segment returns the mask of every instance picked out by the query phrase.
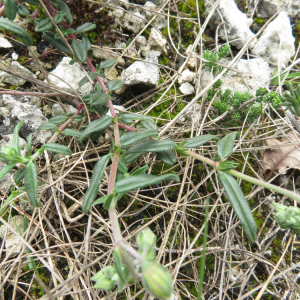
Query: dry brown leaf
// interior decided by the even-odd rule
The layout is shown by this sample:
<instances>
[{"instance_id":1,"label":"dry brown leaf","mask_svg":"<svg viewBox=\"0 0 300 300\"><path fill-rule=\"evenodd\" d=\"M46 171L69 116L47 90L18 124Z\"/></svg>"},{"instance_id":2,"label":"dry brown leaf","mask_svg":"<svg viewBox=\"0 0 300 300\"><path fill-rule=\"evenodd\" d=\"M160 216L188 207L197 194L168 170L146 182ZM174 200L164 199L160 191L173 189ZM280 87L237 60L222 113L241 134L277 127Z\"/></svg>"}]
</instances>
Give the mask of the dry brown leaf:
<instances>
[{"instance_id":1,"label":"dry brown leaf","mask_svg":"<svg viewBox=\"0 0 300 300\"><path fill-rule=\"evenodd\" d=\"M276 173L286 174L286 172L289 168L298 169L300 170L300 150L298 150L297 147L300 149L300 135L292 132L289 132L286 137L285 137L280 141L276 139L272 138L267 140L268 147L270 148L264 151L263 158L263 168L266 170L270 170Z\"/></svg>"}]
</instances>

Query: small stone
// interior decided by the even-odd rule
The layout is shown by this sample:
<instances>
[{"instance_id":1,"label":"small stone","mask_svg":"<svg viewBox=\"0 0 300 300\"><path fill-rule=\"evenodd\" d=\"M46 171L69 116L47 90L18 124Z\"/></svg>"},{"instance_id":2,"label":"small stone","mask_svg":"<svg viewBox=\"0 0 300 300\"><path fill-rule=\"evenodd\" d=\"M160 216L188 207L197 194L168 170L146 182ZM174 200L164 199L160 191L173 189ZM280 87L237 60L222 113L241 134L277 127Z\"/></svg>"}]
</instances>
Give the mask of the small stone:
<instances>
[{"instance_id":1,"label":"small stone","mask_svg":"<svg viewBox=\"0 0 300 300\"><path fill-rule=\"evenodd\" d=\"M20 77L6 73L2 71L0 73L0 77L4 77L2 81L13 85L21 85L25 84L26 80ZM24 67L20 65L17 61L12 61L10 67L18 72L30 77L36 78L36 75Z\"/></svg>"},{"instance_id":2,"label":"small stone","mask_svg":"<svg viewBox=\"0 0 300 300\"><path fill-rule=\"evenodd\" d=\"M133 64L123 71L121 75L122 81L128 86L139 84L143 84L150 87L156 86L158 85L159 75L159 71L157 65L158 61L157 56L152 52L154 51L150 51L147 56L146 58L146 62L138 61L134 62ZM148 63L152 62L156 64Z\"/></svg>"},{"instance_id":3,"label":"small stone","mask_svg":"<svg viewBox=\"0 0 300 300\"><path fill-rule=\"evenodd\" d=\"M0 48L12 48L13 46L8 40L3 37L0 37Z\"/></svg>"},{"instance_id":4,"label":"small stone","mask_svg":"<svg viewBox=\"0 0 300 300\"><path fill-rule=\"evenodd\" d=\"M11 54L12 60L13 60L17 61L19 56L18 55L18 54L14 52Z\"/></svg>"},{"instance_id":5,"label":"small stone","mask_svg":"<svg viewBox=\"0 0 300 300\"><path fill-rule=\"evenodd\" d=\"M180 85L185 82L191 82L195 79L196 75L196 73L192 72L188 69L185 70L181 73L179 77L178 82Z\"/></svg>"},{"instance_id":6,"label":"small stone","mask_svg":"<svg viewBox=\"0 0 300 300\"><path fill-rule=\"evenodd\" d=\"M51 114L51 107L49 105L45 105L42 109L43 113L47 116Z\"/></svg>"},{"instance_id":7,"label":"small stone","mask_svg":"<svg viewBox=\"0 0 300 300\"><path fill-rule=\"evenodd\" d=\"M214 32L218 27L218 32L219 36L222 40L227 41L239 49L241 48L250 40L255 36L253 32L248 28L252 25L253 20L247 17L247 15L240 11L237 6L234 0L221 0L219 4L218 8L213 14L209 22L209 25ZM205 0L206 14L210 13L213 5L213 1ZM220 25L223 21L225 24L221 26Z\"/></svg>"},{"instance_id":8,"label":"small stone","mask_svg":"<svg viewBox=\"0 0 300 300\"><path fill-rule=\"evenodd\" d=\"M197 59L196 55L194 51L192 51L193 45L189 45L187 49L184 54L187 56L191 53L190 57L187 61L186 66L192 68L196 68L197 64Z\"/></svg>"},{"instance_id":9,"label":"small stone","mask_svg":"<svg viewBox=\"0 0 300 300\"><path fill-rule=\"evenodd\" d=\"M145 37L141 35L137 37L135 41L136 48L139 49L141 48L139 47L145 46L147 43L147 41Z\"/></svg>"},{"instance_id":10,"label":"small stone","mask_svg":"<svg viewBox=\"0 0 300 300\"><path fill-rule=\"evenodd\" d=\"M110 69L112 68L106 68L104 72L105 74L105 78L109 79L107 80L112 80L117 78L118 74L118 70L117 72L116 68Z\"/></svg>"},{"instance_id":11,"label":"small stone","mask_svg":"<svg viewBox=\"0 0 300 300\"><path fill-rule=\"evenodd\" d=\"M9 111L4 107L0 107L0 120L2 120L8 116L9 115Z\"/></svg>"},{"instance_id":12,"label":"small stone","mask_svg":"<svg viewBox=\"0 0 300 300\"><path fill-rule=\"evenodd\" d=\"M145 26L145 21L144 16L143 16L138 12L134 12L136 13L125 13L125 15L123 21L123 25L125 29L134 33L139 33L141 29Z\"/></svg>"},{"instance_id":13,"label":"small stone","mask_svg":"<svg viewBox=\"0 0 300 300\"><path fill-rule=\"evenodd\" d=\"M80 87L79 88L79 83L81 79L82 79L87 75L81 70L80 66L77 62L72 65L69 64L71 58L65 56L55 69L50 73L48 77L52 83L60 88L65 89L69 91L75 90L80 92L83 94L89 93L93 88L91 83L89 82Z\"/></svg>"},{"instance_id":14,"label":"small stone","mask_svg":"<svg viewBox=\"0 0 300 300\"><path fill-rule=\"evenodd\" d=\"M159 52L160 54L167 53L166 46L167 41L159 31L154 28L152 28L149 37L148 42L148 46L153 50L155 50Z\"/></svg>"},{"instance_id":15,"label":"small stone","mask_svg":"<svg viewBox=\"0 0 300 300\"><path fill-rule=\"evenodd\" d=\"M288 16L286 12L282 11L267 27L253 49L253 52L263 57L277 65L279 61L283 66L287 65L292 56L295 54L295 39L293 35L292 30L291 24Z\"/></svg>"},{"instance_id":16,"label":"small stone","mask_svg":"<svg viewBox=\"0 0 300 300\"><path fill-rule=\"evenodd\" d=\"M184 95L189 95L194 93L195 91L194 87L189 83L187 82L183 83L179 88L180 92Z\"/></svg>"}]
</instances>

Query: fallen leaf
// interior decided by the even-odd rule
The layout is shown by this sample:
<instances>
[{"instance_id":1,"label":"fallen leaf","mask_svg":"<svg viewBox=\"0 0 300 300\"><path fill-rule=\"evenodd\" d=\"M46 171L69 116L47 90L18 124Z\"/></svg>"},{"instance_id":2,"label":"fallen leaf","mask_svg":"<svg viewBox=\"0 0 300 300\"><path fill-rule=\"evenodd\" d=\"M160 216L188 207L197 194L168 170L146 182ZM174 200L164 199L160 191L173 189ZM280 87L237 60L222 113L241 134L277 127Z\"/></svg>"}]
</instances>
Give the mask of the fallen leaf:
<instances>
[{"instance_id":1,"label":"fallen leaf","mask_svg":"<svg viewBox=\"0 0 300 300\"><path fill-rule=\"evenodd\" d=\"M264 170L270 170L276 173L286 174L287 170L291 168L300 170L300 135L293 132L288 132L287 136L283 137L281 141L277 139L272 138L267 140L268 149L264 151L263 156L263 161L262 163Z\"/></svg>"}]
</instances>

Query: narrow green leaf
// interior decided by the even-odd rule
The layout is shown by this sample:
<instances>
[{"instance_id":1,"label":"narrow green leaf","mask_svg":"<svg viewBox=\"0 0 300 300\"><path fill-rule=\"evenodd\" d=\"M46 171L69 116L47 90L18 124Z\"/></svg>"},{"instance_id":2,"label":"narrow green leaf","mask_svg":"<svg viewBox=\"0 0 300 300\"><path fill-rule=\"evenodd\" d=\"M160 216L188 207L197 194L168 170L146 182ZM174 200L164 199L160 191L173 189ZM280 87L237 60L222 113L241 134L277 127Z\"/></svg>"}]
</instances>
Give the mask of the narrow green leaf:
<instances>
[{"instance_id":1,"label":"narrow green leaf","mask_svg":"<svg viewBox=\"0 0 300 300\"><path fill-rule=\"evenodd\" d=\"M112 67L117 61L117 59L109 59L107 60L106 60L100 63L100 68L101 68L103 69Z\"/></svg>"},{"instance_id":2,"label":"narrow green leaf","mask_svg":"<svg viewBox=\"0 0 300 300\"><path fill-rule=\"evenodd\" d=\"M18 14L22 15L22 16L26 17L30 14L30 10L24 5L19 5L18 4L17 9Z\"/></svg>"},{"instance_id":3,"label":"narrow green leaf","mask_svg":"<svg viewBox=\"0 0 300 300\"><path fill-rule=\"evenodd\" d=\"M35 30L37 32L43 32L49 30L51 30L54 26L50 18L45 18L45 19L41 21L36 25Z\"/></svg>"},{"instance_id":4,"label":"narrow green leaf","mask_svg":"<svg viewBox=\"0 0 300 300\"><path fill-rule=\"evenodd\" d=\"M90 50L91 50L91 44L89 38L84 34L82 34L82 40L84 47L87 51Z\"/></svg>"},{"instance_id":5,"label":"narrow green leaf","mask_svg":"<svg viewBox=\"0 0 300 300\"><path fill-rule=\"evenodd\" d=\"M66 146L55 143L47 143L42 146L42 149L56 153L57 153L70 156L72 155L72 152L70 148Z\"/></svg>"},{"instance_id":6,"label":"narrow green leaf","mask_svg":"<svg viewBox=\"0 0 300 300\"><path fill-rule=\"evenodd\" d=\"M182 144L187 148L196 148L206 143L211 140L218 140L218 138L216 136L208 134L209 135L203 135L194 137L187 140Z\"/></svg>"},{"instance_id":7,"label":"narrow green leaf","mask_svg":"<svg viewBox=\"0 0 300 300\"><path fill-rule=\"evenodd\" d=\"M80 80L79 84L79 88L80 87L86 83L90 82L87 76L84 77L84 78ZM96 80L98 75L98 74L94 72L90 72L88 73L92 80Z\"/></svg>"},{"instance_id":8,"label":"narrow green leaf","mask_svg":"<svg viewBox=\"0 0 300 300\"><path fill-rule=\"evenodd\" d=\"M25 170L24 170L20 168L18 168L17 173L16 171L15 177L14 179L16 183L18 183L23 179L25 174Z\"/></svg>"},{"instance_id":9,"label":"narrow green leaf","mask_svg":"<svg viewBox=\"0 0 300 300\"><path fill-rule=\"evenodd\" d=\"M140 156L144 154L144 152L136 152L138 153L133 153L127 154L125 155L124 160L126 163L130 163L137 160Z\"/></svg>"},{"instance_id":10,"label":"narrow green leaf","mask_svg":"<svg viewBox=\"0 0 300 300\"><path fill-rule=\"evenodd\" d=\"M115 193L122 193L131 191L151 185L155 184L159 184L164 180L169 180L167 181L173 180L179 182L180 180L178 176L174 174L168 174L160 176L158 176L147 174L141 174L137 175L134 175L116 182L114 190Z\"/></svg>"},{"instance_id":11,"label":"narrow green leaf","mask_svg":"<svg viewBox=\"0 0 300 300\"><path fill-rule=\"evenodd\" d=\"M19 142L19 132L20 128L25 122L23 121L21 122L19 122L15 127L13 133L12 148L14 148L16 151L18 155L20 155Z\"/></svg>"},{"instance_id":12,"label":"narrow green leaf","mask_svg":"<svg viewBox=\"0 0 300 300\"><path fill-rule=\"evenodd\" d=\"M89 188L88 189L85 194L83 201L82 208L83 212L87 214L88 213L96 198L102 178L106 167L109 161L110 157L109 155L104 155L106 156L101 157L96 164L94 168Z\"/></svg>"},{"instance_id":13,"label":"narrow green leaf","mask_svg":"<svg viewBox=\"0 0 300 300\"><path fill-rule=\"evenodd\" d=\"M109 209L111 205L111 203L114 203L114 207L116 206L117 198L116 199L116 195L115 193L111 194L114 196L112 197L108 197L104 203L103 206L104 209L109 210Z\"/></svg>"},{"instance_id":14,"label":"narrow green leaf","mask_svg":"<svg viewBox=\"0 0 300 300\"><path fill-rule=\"evenodd\" d=\"M233 152L234 144L236 138L237 132L233 132L228 134L227 135L217 142L217 152L218 156L222 159L229 157L232 153Z\"/></svg>"},{"instance_id":15,"label":"narrow green leaf","mask_svg":"<svg viewBox=\"0 0 300 300\"><path fill-rule=\"evenodd\" d=\"M128 169L125 163L121 157L120 157L118 161L118 172L119 170L122 174L127 173Z\"/></svg>"},{"instance_id":16,"label":"narrow green leaf","mask_svg":"<svg viewBox=\"0 0 300 300\"><path fill-rule=\"evenodd\" d=\"M61 11L65 12L65 15L67 20L70 25L73 23L73 17L71 12L67 4L63 1L58 1L58 7L59 7Z\"/></svg>"},{"instance_id":17,"label":"narrow green leaf","mask_svg":"<svg viewBox=\"0 0 300 300\"><path fill-rule=\"evenodd\" d=\"M1 17L0 20L0 28L10 31L19 35L26 46L31 46L32 42L31 36L20 26L11 21L11 20Z\"/></svg>"},{"instance_id":18,"label":"narrow green leaf","mask_svg":"<svg viewBox=\"0 0 300 300\"><path fill-rule=\"evenodd\" d=\"M26 35L22 36L20 36L20 38L24 44L28 47L30 47L32 44L32 40L31 36L27 33Z\"/></svg>"},{"instance_id":19,"label":"narrow green leaf","mask_svg":"<svg viewBox=\"0 0 300 300\"><path fill-rule=\"evenodd\" d=\"M61 51L69 55L72 55L72 53L68 47L65 42L62 38L55 39L54 37L55 33L50 31L44 31L43 34L44 38L56 48Z\"/></svg>"},{"instance_id":20,"label":"narrow green leaf","mask_svg":"<svg viewBox=\"0 0 300 300\"><path fill-rule=\"evenodd\" d=\"M240 187L235 178L228 174L224 172L219 172L218 175L221 182L223 186L228 199L234 211L241 223L250 242L254 243L256 239L257 233L257 226L247 201Z\"/></svg>"},{"instance_id":21,"label":"narrow green leaf","mask_svg":"<svg viewBox=\"0 0 300 300\"><path fill-rule=\"evenodd\" d=\"M143 174L148 170L149 166L147 165L144 166L137 169L131 173L131 176L136 175Z\"/></svg>"},{"instance_id":22,"label":"narrow green leaf","mask_svg":"<svg viewBox=\"0 0 300 300\"><path fill-rule=\"evenodd\" d=\"M59 116L55 116L49 119L49 123L56 124L60 124L66 122L68 118L66 117L68 116L62 115L57 115Z\"/></svg>"},{"instance_id":23,"label":"narrow green leaf","mask_svg":"<svg viewBox=\"0 0 300 300\"><path fill-rule=\"evenodd\" d=\"M105 130L111 123L112 121L112 117L106 115L101 118L91 122L86 128L82 134L79 140L81 142L92 133Z\"/></svg>"},{"instance_id":24,"label":"narrow green leaf","mask_svg":"<svg viewBox=\"0 0 300 300\"><path fill-rule=\"evenodd\" d=\"M77 40L72 40L72 48L74 51L77 57L81 62L85 62L85 61L87 57L87 52L82 42Z\"/></svg>"},{"instance_id":25,"label":"narrow green leaf","mask_svg":"<svg viewBox=\"0 0 300 300\"><path fill-rule=\"evenodd\" d=\"M157 152L157 156L159 160L160 159L163 162L168 165L172 165L176 163L176 161L177 161L175 156L172 150L168 150L168 151Z\"/></svg>"},{"instance_id":26,"label":"narrow green leaf","mask_svg":"<svg viewBox=\"0 0 300 300\"><path fill-rule=\"evenodd\" d=\"M68 128L66 129L62 132L65 136L74 136L78 138L80 138L80 137L82 133L82 132L79 131L74 129Z\"/></svg>"},{"instance_id":27,"label":"narrow green leaf","mask_svg":"<svg viewBox=\"0 0 300 300\"><path fill-rule=\"evenodd\" d=\"M32 135L33 137L32 133L30 133L27 138L27 149L28 155L32 155Z\"/></svg>"},{"instance_id":28,"label":"narrow green leaf","mask_svg":"<svg viewBox=\"0 0 300 300\"><path fill-rule=\"evenodd\" d=\"M76 28L76 32L79 34L82 34L88 31L92 30L96 28L96 25L92 23L88 22L87 22L82 25Z\"/></svg>"},{"instance_id":29,"label":"narrow green leaf","mask_svg":"<svg viewBox=\"0 0 300 300\"><path fill-rule=\"evenodd\" d=\"M40 125L37 129L38 130L56 130L57 128L54 124L50 123L44 123Z\"/></svg>"},{"instance_id":30,"label":"narrow green leaf","mask_svg":"<svg viewBox=\"0 0 300 300\"><path fill-rule=\"evenodd\" d=\"M107 201L111 201L114 195L115 194L110 194L105 196L104 196L96 200L92 203L93 206L96 205L105 203Z\"/></svg>"},{"instance_id":31,"label":"narrow green leaf","mask_svg":"<svg viewBox=\"0 0 300 300\"><path fill-rule=\"evenodd\" d=\"M33 205L33 206L38 207L40 206L38 202L37 193L38 183L37 170L35 164L31 161L26 165L25 170L25 175L24 173L25 181L25 186L28 196L31 201Z\"/></svg>"},{"instance_id":32,"label":"narrow green leaf","mask_svg":"<svg viewBox=\"0 0 300 300\"><path fill-rule=\"evenodd\" d=\"M103 105L107 104L109 99L109 95L108 94L104 94L102 93L101 95L96 98L95 99L92 103L94 105Z\"/></svg>"},{"instance_id":33,"label":"narrow green leaf","mask_svg":"<svg viewBox=\"0 0 300 300\"><path fill-rule=\"evenodd\" d=\"M125 276L123 272L122 263L122 261L120 251L122 251L122 249L120 249L120 246L118 246L114 249L113 253L113 257L116 270L120 278L124 283L126 281Z\"/></svg>"},{"instance_id":34,"label":"narrow green leaf","mask_svg":"<svg viewBox=\"0 0 300 300\"><path fill-rule=\"evenodd\" d=\"M124 84L124 82L120 80L116 79L114 79L110 81L107 86L110 91L115 91L122 87Z\"/></svg>"},{"instance_id":35,"label":"narrow green leaf","mask_svg":"<svg viewBox=\"0 0 300 300\"><path fill-rule=\"evenodd\" d=\"M8 19L13 20L15 19L16 15L17 8L16 5L15 0L4 0L3 2L5 9L5 15L6 15Z\"/></svg>"},{"instance_id":36,"label":"narrow green leaf","mask_svg":"<svg viewBox=\"0 0 300 300\"><path fill-rule=\"evenodd\" d=\"M0 179L2 179L11 169L15 167L16 163L9 163L11 164L7 164L4 168L1 169L0 174Z\"/></svg>"},{"instance_id":37,"label":"narrow green leaf","mask_svg":"<svg viewBox=\"0 0 300 300\"><path fill-rule=\"evenodd\" d=\"M153 120L141 120L140 124L145 128L148 129L157 130L157 125L155 124Z\"/></svg>"},{"instance_id":38,"label":"narrow green leaf","mask_svg":"<svg viewBox=\"0 0 300 300\"><path fill-rule=\"evenodd\" d=\"M149 120L153 122L153 119L151 117L143 115L133 114L127 113L123 113L125 114L121 114L120 117L122 121L122 122L126 123L125 122L124 120L128 119L129 121L130 119L132 123L132 120Z\"/></svg>"},{"instance_id":39,"label":"narrow green leaf","mask_svg":"<svg viewBox=\"0 0 300 300\"><path fill-rule=\"evenodd\" d=\"M125 147L137 142L146 138L159 135L158 134L157 131L147 129L139 132L128 132L123 134L120 139L121 146Z\"/></svg>"},{"instance_id":40,"label":"narrow green leaf","mask_svg":"<svg viewBox=\"0 0 300 300\"><path fill-rule=\"evenodd\" d=\"M131 147L127 150L127 153L144 152L142 153L149 152L158 152L171 150L175 148L176 146L176 144L171 140L156 140L154 141L148 141L137 144Z\"/></svg>"}]
</instances>

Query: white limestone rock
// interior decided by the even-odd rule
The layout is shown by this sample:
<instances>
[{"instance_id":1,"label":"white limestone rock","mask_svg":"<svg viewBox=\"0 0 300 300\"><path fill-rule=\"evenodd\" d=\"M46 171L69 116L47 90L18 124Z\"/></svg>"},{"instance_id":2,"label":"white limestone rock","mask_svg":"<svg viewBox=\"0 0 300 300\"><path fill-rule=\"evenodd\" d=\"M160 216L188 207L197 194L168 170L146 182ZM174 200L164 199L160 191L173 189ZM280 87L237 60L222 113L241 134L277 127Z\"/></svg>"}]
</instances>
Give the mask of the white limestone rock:
<instances>
[{"instance_id":1,"label":"white limestone rock","mask_svg":"<svg viewBox=\"0 0 300 300\"><path fill-rule=\"evenodd\" d=\"M158 61L157 57L155 53L152 53L155 51L151 51L147 54L146 61L150 61L149 62L139 61L134 62L134 63L122 72L121 77L123 82L128 86L140 84L143 84L150 87L157 86L158 84L159 77L159 73L158 66L148 62L158 63Z\"/></svg>"},{"instance_id":2,"label":"white limestone rock","mask_svg":"<svg viewBox=\"0 0 300 300\"><path fill-rule=\"evenodd\" d=\"M166 46L167 41L160 32L153 27L151 30L148 41L148 44L147 44L150 48L151 49L157 51L161 54L163 54L167 53Z\"/></svg>"},{"instance_id":3,"label":"white limestone rock","mask_svg":"<svg viewBox=\"0 0 300 300\"><path fill-rule=\"evenodd\" d=\"M0 74L0 78L4 77L3 78L3 82L5 82L14 85L21 85L25 84L26 80L20 77L6 73L6 72L1 71ZM10 67L18 72L23 74L26 76L36 78L36 75L24 67L20 65L17 61L12 61Z\"/></svg>"},{"instance_id":4,"label":"white limestone rock","mask_svg":"<svg viewBox=\"0 0 300 300\"><path fill-rule=\"evenodd\" d=\"M12 48L13 46L7 39L1 36L0 37L0 48Z\"/></svg>"},{"instance_id":5,"label":"white limestone rock","mask_svg":"<svg viewBox=\"0 0 300 300\"><path fill-rule=\"evenodd\" d=\"M197 59L196 55L194 51L192 51L193 45L189 45L187 49L184 54L187 56L190 54L190 56L186 64L186 66L193 69L196 68L197 64Z\"/></svg>"},{"instance_id":6,"label":"white limestone rock","mask_svg":"<svg viewBox=\"0 0 300 300\"><path fill-rule=\"evenodd\" d=\"M214 13L209 22L211 29L215 31L219 26L219 30L218 29L219 36L222 40L227 41L227 36L229 43L233 45L239 49L243 47L248 41L254 37L254 33L249 28L253 21L252 19L247 17L244 13L239 10L234 0L221 0L217 9ZM205 0L206 14L210 12L215 1ZM225 25L218 26L223 22L224 20ZM224 26L225 26L226 30L224 30Z\"/></svg>"},{"instance_id":7,"label":"white limestone rock","mask_svg":"<svg viewBox=\"0 0 300 300\"><path fill-rule=\"evenodd\" d=\"M143 15L142 16L139 12L129 13L130 12L126 13L125 14L123 21L123 24L124 28L131 32L135 33L135 34L139 33L141 29L145 26L145 19Z\"/></svg>"},{"instance_id":8,"label":"white limestone rock","mask_svg":"<svg viewBox=\"0 0 300 300\"><path fill-rule=\"evenodd\" d=\"M191 82L195 79L196 75L196 73L192 72L188 69L185 70L179 75L178 82L180 85L185 82Z\"/></svg>"},{"instance_id":9,"label":"white limestone rock","mask_svg":"<svg viewBox=\"0 0 300 300\"><path fill-rule=\"evenodd\" d=\"M4 94L0 96L1 100L2 98L3 106L10 111L16 104L17 103L27 103L27 104L39 106L40 100L40 98L35 96L29 95L14 95Z\"/></svg>"},{"instance_id":10,"label":"white limestone rock","mask_svg":"<svg viewBox=\"0 0 300 300\"><path fill-rule=\"evenodd\" d=\"M274 68L271 68L267 62L260 58L247 60L241 59L238 63L235 68L243 73L240 74L233 71L229 71L227 75L222 79L223 84L222 84L221 88L224 92L227 88L233 92L238 92L242 93L248 91L254 96L259 87L263 87L268 88Z\"/></svg>"},{"instance_id":11,"label":"white limestone rock","mask_svg":"<svg viewBox=\"0 0 300 300\"><path fill-rule=\"evenodd\" d=\"M64 57L54 70L50 73L48 77L52 83L60 88L62 88L72 92L74 90L75 90L83 94L89 93L93 88L91 83L89 82L80 87L79 88L79 83L81 79L83 79L86 75L81 69L77 62L72 65L68 64L72 59L68 57Z\"/></svg>"},{"instance_id":12,"label":"white limestone rock","mask_svg":"<svg viewBox=\"0 0 300 300\"><path fill-rule=\"evenodd\" d=\"M163 15L157 13L159 9L160 8L151 1L147 1L144 6L144 8L142 11L141 9L141 13L145 18L148 22L155 14L157 16L153 22L154 27L160 30L166 27L167 27L167 18Z\"/></svg>"},{"instance_id":13,"label":"white limestone rock","mask_svg":"<svg viewBox=\"0 0 300 300\"><path fill-rule=\"evenodd\" d=\"M270 61L276 64L280 63L283 67L288 63L291 58L295 53L295 39L292 33L292 29L290 21L288 16L286 12L282 11L267 27L264 32L255 45L253 49L253 52Z\"/></svg>"},{"instance_id":14,"label":"white limestone rock","mask_svg":"<svg viewBox=\"0 0 300 300\"><path fill-rule=\"evenodd\" d=\"M190 83L186 82L184 82L179 88L180 92L184 95L189 95L194 93L195 91L194 85L193 87Z\"/></svg>"},{"instance_id":15,"label":"white limestone rock","mask_svg":"<svg viewBox=\"0 0 300 300\"><path fill-rule=\"evenodd\" d=\"M33 137L32 141L33 145L40 143L45 143L52 137L52 133L48 131L37 131L36 129L43 123L47 122L48 120L43 114L41 110L34 105L31 105L26 103L22 103L16 102L15 106L12 109L8 117L3 120L3 124L0 128L0 134L7 133L12 133L14 128L19 122L24 121L25 123L20 129L20 135L27 138L30 133L32 133Z\"/></svg>"}]
</instances>

